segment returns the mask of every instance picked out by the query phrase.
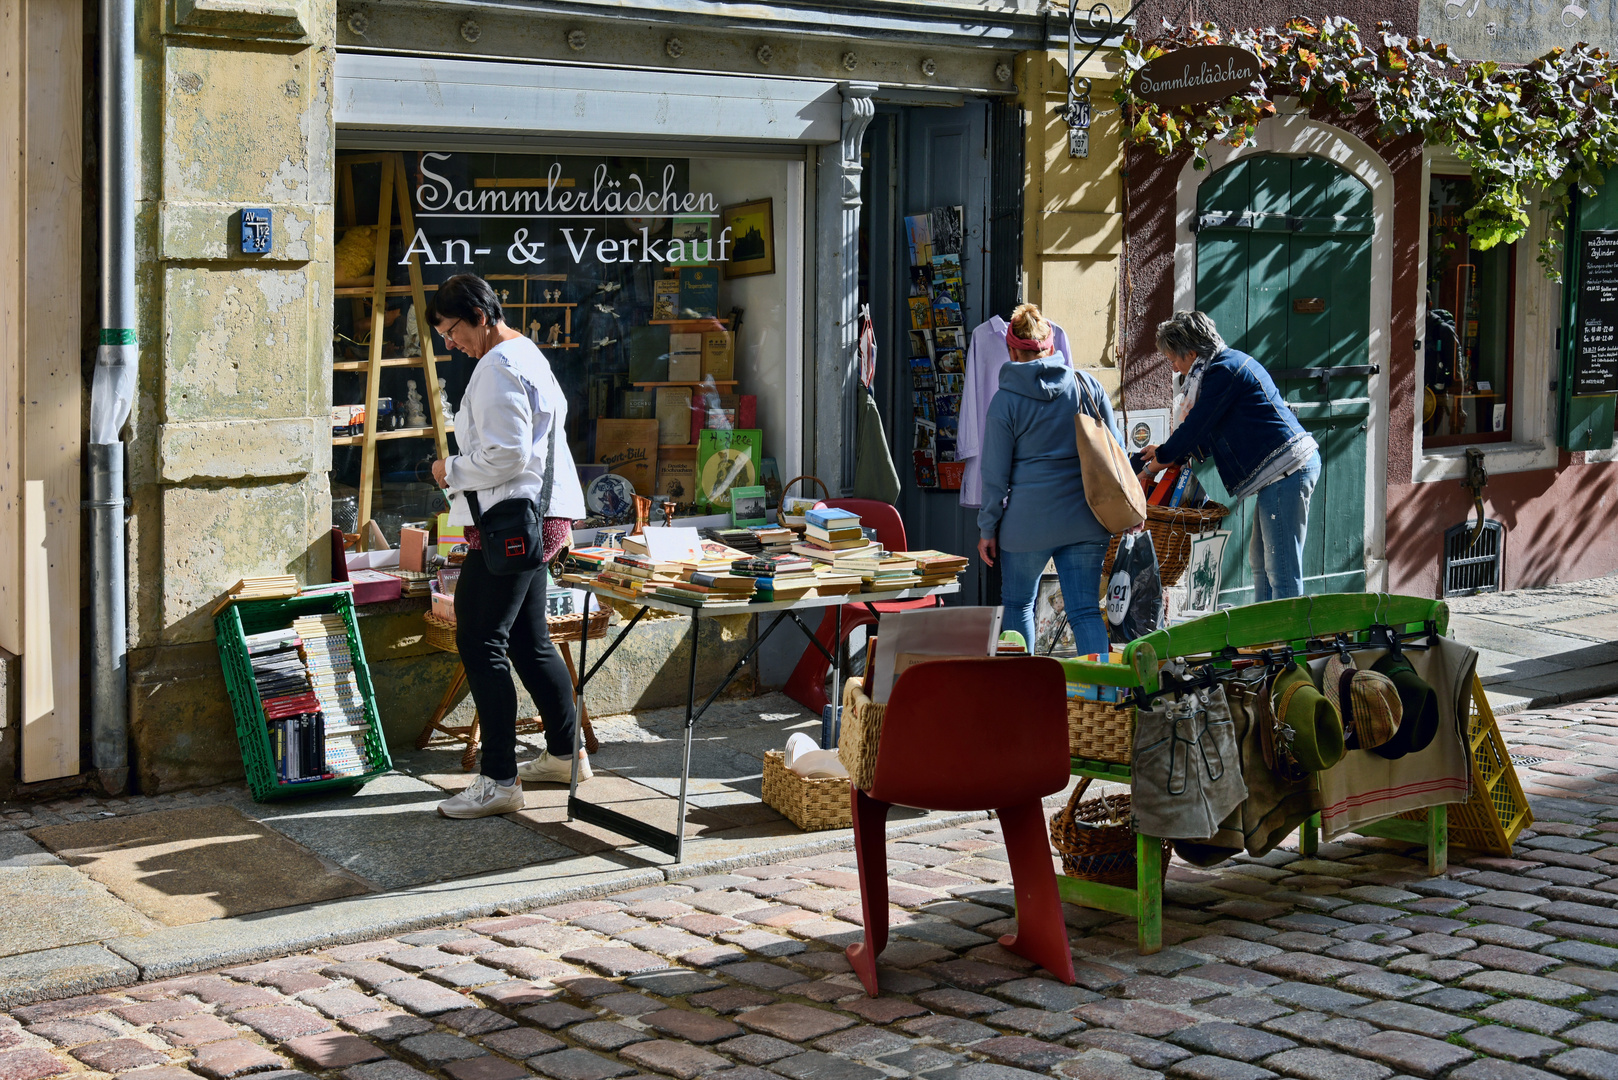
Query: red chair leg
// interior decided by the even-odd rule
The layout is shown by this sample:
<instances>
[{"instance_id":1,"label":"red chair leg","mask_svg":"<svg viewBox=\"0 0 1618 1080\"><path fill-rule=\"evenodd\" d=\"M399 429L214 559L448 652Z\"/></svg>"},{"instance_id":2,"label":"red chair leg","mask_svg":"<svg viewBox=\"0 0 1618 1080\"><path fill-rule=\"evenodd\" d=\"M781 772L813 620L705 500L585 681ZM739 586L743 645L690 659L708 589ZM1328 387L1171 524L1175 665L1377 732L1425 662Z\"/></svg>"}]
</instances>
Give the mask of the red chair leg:
<instances>
[{"instance_id":1,"label":"red chair leg","mask_svg":"<svg viewBox=\"0 0 1618 1080\"><path fill-rule=\"evenodd\" d=\"M813 644L806 644L802 656L781 692L804 706L817 716L828 702L824 686L830 664L825 656ZM843 640L847 639L855 628L864 625L874 625L876 620L863 606L851 605L843 609ZM816 633L816 639L829 652L840 646L841 642L835 641L836 621L833 610L826 609Z\"/></svg>"},{"instance_id":2,"label":"red chair leg","mask_svg":"<svg viewBox=\"0 0 1618 1080\"><path fill-rule=\"evenodd\" d=\"M1012 873L1018 923L1018 933L999 938L1003 947L1041 966L1068 985L1075 981L1073 962L1054 874L1050 845L1041 802L1031 801L997 811ZM864 866L861 870L863 887Z\"/></svg>"},{"instance_id":3,"label":"red chair leg","mask_svg":"<svg viewBox=\"0 0 1618 1080\"><path fill-rule=\"evenodd\" d=\"M870 997L878 997L877 959L886 946L888 933L888 893L885 826L890 804L873 798L851 787L852 814L864 924L865 942L847 945L846 955ZM1054 895L1055 884L1053 875L1050 884ZM1069 966L1069 982L1073 978Z\"/></svg>"}]
</instances>

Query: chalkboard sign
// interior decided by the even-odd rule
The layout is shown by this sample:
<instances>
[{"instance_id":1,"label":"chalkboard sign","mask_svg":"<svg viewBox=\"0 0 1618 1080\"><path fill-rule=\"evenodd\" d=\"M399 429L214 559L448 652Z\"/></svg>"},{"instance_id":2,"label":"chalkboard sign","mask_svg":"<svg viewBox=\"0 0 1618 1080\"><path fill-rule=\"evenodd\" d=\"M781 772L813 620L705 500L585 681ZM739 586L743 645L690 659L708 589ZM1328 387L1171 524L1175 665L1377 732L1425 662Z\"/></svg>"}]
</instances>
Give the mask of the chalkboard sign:
<instances>
[{"instance_id":1,"label":"chalkboard sign","mask_svg":"<svg viewBox=\"0 0 1618 1080\"><path fill-rule=\"evenodd\" d=\"M1571 391L1574 396L1618 394L1618 230L1588 230L1581 233L1575 357Z\"/></svg>"}]
</instances>

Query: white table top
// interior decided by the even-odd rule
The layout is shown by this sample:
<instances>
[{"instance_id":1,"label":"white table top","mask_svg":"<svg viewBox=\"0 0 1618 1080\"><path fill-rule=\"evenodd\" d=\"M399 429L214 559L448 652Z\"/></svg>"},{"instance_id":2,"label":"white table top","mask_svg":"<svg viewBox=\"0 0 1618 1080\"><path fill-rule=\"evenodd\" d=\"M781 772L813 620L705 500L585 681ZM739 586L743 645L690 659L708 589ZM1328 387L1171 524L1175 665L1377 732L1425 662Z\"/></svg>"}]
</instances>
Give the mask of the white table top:
<instances>
[{"instance_id":1,"label":"white table top","mask_svg":"<svg viewBox=\"0 0 1618 1080\"><path fill-rule=\"evenodd\" d=\"M594 584L569 583L570 587L587 591L599 597L670 613L713 617L822 609L854 603L877 603L954 594L961 590L957 582L947 585L872 593L858 593L846 595L806 597L794 600L751 603L716 607L697 607L651 596L631 599Z\"/></svg>"}]
</instances>

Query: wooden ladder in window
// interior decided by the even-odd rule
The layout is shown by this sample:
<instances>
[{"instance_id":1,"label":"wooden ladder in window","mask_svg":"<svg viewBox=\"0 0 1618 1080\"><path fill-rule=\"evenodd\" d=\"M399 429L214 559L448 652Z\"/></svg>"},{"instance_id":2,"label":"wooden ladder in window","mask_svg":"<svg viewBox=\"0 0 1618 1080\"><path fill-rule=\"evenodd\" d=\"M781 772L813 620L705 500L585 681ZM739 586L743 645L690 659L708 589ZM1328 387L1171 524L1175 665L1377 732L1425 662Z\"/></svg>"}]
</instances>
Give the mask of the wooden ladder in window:
<instances>
[{"instance_id":1,"label":"wooden ladder in window","mask_svg":"<svg viewBox=\"0 0 1618 1080\"><path fill-rule=\"evenodd\" d=\"M389 285L389 254L392 233L402 231L407 251L416 231L409 196L409 185L402 153L382 153L342 157L339 182L343 185L343 203L350 226L359 225L355 205L353 167L367 165L380 165L380 190L376 220L373 285L334 288L334 296L354 299L356 323L362 318L365 298L369 297L371 317L368 360L360 361L333 360L333 371L365 371L366 378L364 399L365 421L363 435L333 436L333 446L362 446L358 499L358 528L361 546L365 547L377 477L376 462L378 441L405 438L432 438L439 458L448 456L447 433L452 430L440 406L440 383L436 365L442 358L436 357L432 341L433 329L426 315L425 291L431 287L423 284L418 254L407 257L408 285ZM377 414L381 373L386 367L421 367L429 427L381 431ZM414 302L420 353L416 356L383 358L386 298L408 294Z\"/></svg>"}]
</instances>

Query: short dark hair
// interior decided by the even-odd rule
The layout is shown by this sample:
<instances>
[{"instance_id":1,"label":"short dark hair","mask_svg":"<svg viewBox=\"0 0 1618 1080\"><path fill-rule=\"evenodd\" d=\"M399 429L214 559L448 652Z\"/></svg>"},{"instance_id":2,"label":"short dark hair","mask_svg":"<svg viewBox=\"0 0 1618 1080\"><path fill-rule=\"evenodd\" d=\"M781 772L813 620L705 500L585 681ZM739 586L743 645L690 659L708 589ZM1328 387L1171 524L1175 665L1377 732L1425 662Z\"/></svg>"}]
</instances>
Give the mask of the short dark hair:
<instances>
[{"instance_id":1,"label":"short dark hair","mask_svg":"<svg viewBox=\"0 0 1618 1080\"><path fill-rule=\"evenodd\" d=\"M428 323L436 327L439 322L457 318L473 326L478 323L477 314L484 314L489 326L504 320L504 312L498 296L485 279L473 274L460 274L452 277L439 285L427 309Z\"/></svg>"}]
</instances>

